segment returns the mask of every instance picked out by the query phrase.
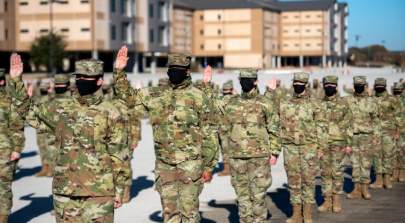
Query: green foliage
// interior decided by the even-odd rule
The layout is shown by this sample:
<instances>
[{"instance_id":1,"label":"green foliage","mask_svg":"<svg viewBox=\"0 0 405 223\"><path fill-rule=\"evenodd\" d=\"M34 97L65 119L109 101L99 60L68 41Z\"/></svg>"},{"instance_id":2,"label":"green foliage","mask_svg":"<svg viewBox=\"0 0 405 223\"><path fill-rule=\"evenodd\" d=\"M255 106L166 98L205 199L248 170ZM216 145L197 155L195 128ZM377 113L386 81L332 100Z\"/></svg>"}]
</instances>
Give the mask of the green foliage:
<instances>
[{"instance_id":1,"label":"green foliage","mask_svg":"<svg viewBox=\"0 0 405 223\"><path fill-rule=\"evenodd\" d=\"M391 52L381 45L373 45L362 48L354 47L353 47L349 49L349 52L350 58L353 64L358 65L362 65L366 64L369 65L382 66L388 64L396 65L399 66L404 63L404 59L400 54L393 52Z\"/></svg>"},{"instance_id":2,"label":"green foliage","mask_svg":"<svg viewBox=\"0 0 405 223\"><path fill-rule=\"evenodd\" d=\"M63 59L65 56L65 49L67 45L62 36L55 33L50 33L50 34L43 36L37 38L32 44L30 54L31 54L32 60L36 67L43 66L47 67L47 70L50 71L51 66L50 62L50 58L52 56L53 66L60 70L63 64Z\"/></svg>"}]
</instances>

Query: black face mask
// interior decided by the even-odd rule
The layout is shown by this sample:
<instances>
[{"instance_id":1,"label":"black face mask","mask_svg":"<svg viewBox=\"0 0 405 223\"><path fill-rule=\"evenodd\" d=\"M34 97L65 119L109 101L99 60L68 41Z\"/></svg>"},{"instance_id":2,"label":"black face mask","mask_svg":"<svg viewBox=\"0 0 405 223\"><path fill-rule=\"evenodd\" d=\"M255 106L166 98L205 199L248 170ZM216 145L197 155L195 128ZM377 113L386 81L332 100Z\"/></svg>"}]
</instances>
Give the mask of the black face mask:
<instances>
[{"instance_id":1,"label":"black face mask","mask_svg":"<svg viewBox=\"0 0 405 223\"><path fill-rule=\"evenodd\" d=\"M293 85L294 91L296 94L300 94L304 92L306 87L305 85L297 85L295 84Z\"/></svg>"},{"instance_id":2,"label":"black face mask","mask_svg":"<svg viewBox=\"0 0 405 223\"><path fill-rule=\"evenodd\" d=\"M258 80L254 78L241 78L240 81L241 87L243 92L247 93L251 91L252 89L256 87L255 82Z\"/></svg>"},{"instance_id":3,"label":"black face mask","mask_svg":"<svg viewBox=\"0 0 405 223\"><path fill-rule=\"evenodd\" d=\"M383 86L377 86L373 89L379 94L380 94L384 92L385 92L386 88Z\"/></svg>"},{"instance_id":4,"label":"black face mask","mask_svg":"<svg viewBox=\"0 0 405 223\"><path fill-rule=\"evenodd\" d=\"M365 85L354 85L354 89L357 94L359 94L363 93L365 89Z\"/></svg>"},{"instance_id":5,"label":"black face mask","mask_svg":"<svg viewBox=\"0 0 405 223\"><path fill-rule=\"evenodd\" d=\"M230 92L223 92L224 97L225 96L228 95L232 95L232 93Z\"/></svg>"},{"instance_id":6,"label":"black face mask","mask_svg":"<svg viewBox=\"0 0 405 223\"><path fill-rule=\"evenodd\" d=\"M44 96L48 94L48 91L43 89L41 89L40 92L40 94Z\"/></svg>"},{"instance_id":7,"label":"black face mask","mask_svg":"<svg viewBox=\"0 0 405 223\"><path fill-rule=\"evenodd\" d=\"M63 94L68 91L68 87L67 86L65 87L55 87L54 89L56 94Z\"/></svg>"},{"instance_id":8,"label":"black face mask","mask_svg":"<svg viewBox=\"0 0 405 223\"><path fill-rule=\"evenodd\" d=\"M182 83L188 78L187 71L186 69L182 68L169 68L167 73L169 77L169 81L174 85L178 85Z\"/></svg>"},{"instance_id":9,"label":"black face mask","mask_svg":"<svg viewBox=\"0 0 405 223\"><path fill-rule=\"evenodd\" d=\"M394 90L393 93L395 95L401 95L402 93L402 91L400 90Z\"/></svg>"},{"instance_id":10,"label":"black face mask","mask_svg":"<svg viewBox=\"0 0 405 223\"><path fill-rule=\"evenodd\" d=\"M325 95L329 97L330 97L336 94L337 91L335 86L326 86L324 87Z\"/></svg>"},{"instance_id":11,"label":"black face mask","mask_svg":"<svg viewBox=\"0 0 405 223\"><path fill-rule=\"evenodd\" d=\"M83 96L87 95L92 94L98 90L101 86L98 86L97 83L98 79L93 80L77 79L76 80L76 86L80 95Z\"/></svg>"}]
</instances>

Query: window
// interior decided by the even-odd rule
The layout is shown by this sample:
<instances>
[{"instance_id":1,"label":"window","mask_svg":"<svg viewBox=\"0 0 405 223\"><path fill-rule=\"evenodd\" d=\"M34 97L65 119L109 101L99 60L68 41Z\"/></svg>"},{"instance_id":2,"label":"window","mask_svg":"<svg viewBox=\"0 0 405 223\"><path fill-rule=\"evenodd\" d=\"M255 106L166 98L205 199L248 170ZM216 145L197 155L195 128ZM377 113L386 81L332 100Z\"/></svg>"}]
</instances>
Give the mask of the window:
<instances>
[{"instance_id":1,"label":"window","mask_svg":"<svg viewBox=\"0 0 405 223\"><path fill-rule=\"evenodd\" d=\"M296 33L300 33L299 32L298 28L297 30L295 30Z\"/></svg>"},{"instance_id":2,"label":"window","mask_svg":"<svg viewBox=\"0 0 405 223\"><path fill-rule=\"evenodd\" d=\"M307 43L306 46L309 47L312 45L309 43Z\"/></svg>"},{"instance_id":3,"label":"window","mask_svg":"<svg viewBox=\"0 0 405 223\"><path fill-rule=\"evenodd\" d=\"M62 27L61 32L69 32L69 28L63 28Z\"/></svg>"},{"instance_id":4,"label":"window","mask_svg":"<svg viewBox=\"0 0 405 223\"><path fill-rule=\"evenodd\" d=\"M202 28L200 31L200 35L204 35L204 30Z\"/></svg>"},{"instance_id":5,"label":"window","mask_svg":"<svg viewBox=\"0 0 405 223\"><path fill-rule=\"evenodd\" d=\"M127 9L126 5L127 7L127 1L125 0L120 0L120 13L122 14L126 14Z\"/></svg>"},{"instance_id":6,"label":"window","mask_svg":"<svg viewBox=\"0 0 405 223\"><path fill-rule=\"evenodd\" d=\"M204 16L202 15L200 15L200 20L203 21L204 20Z\"/></svg>"},{"instance_id":7,"label":"window","mask_svg":"<svg viewBox=\"0 0 405 223\"><path fill-rule=\"evenodd\" d=\"M202 50L204 50L204 45L202 43L200 46L201 51Z\"/></svg>"},{"instance_id":8,"label":"window","mask_svg":"<svg viewBox=\"0 0 405 223\"><path fill-rule=\"evenodd\" d=\"M41 0L40 5L48 5L48 1L42 1Z\"/></svg>"},{"instance_id":9,"label":"window","mask_svg":"<svg viewBox=\"0 0 405 223\"><path fill-rule=\"evenodd\" d=\"M115 13L116 11L116 1L114 0L110 0L110 11L111 13Z\"/></svg>"},{"instance_id":10,"label":"window","mask_svg":"<svg viewBox=\"0 0 405 223\"><path fill-rule=\"evenodd\" d=\"M311 30L310 29L306 29L306 32L310 32Z\"/></svg>"},{"instance_id":11,"label":"window","mask_svg":"<svg viewBox=\"0 0 405 223\"><path fill-rule=\"evenodd\" d=\"M168 39L167 28L164 26L160 26L158 32L158 40L160 45L163 46L167 46L168 44Z\"/></svg>"},{"instance_id":12,"label":"window","mask_svg":"<svg viewBox=\"0 0 405 223\"><path fill-rule=\"evenodd\" d=\"M288 30L283 30L284 33L288 33Z\"/></svg>"},{"instance_id":13,"label":"window","mask_svg":"<svg viewBox=\"0 0 405 223\"><path fill-rule=\"evenodd\" d=\"M89 0L81 0L81 3L84 4L88 4L89 2Z\"/></svg>"},{"instance_id":14,"label":"window","mask_svg":"<svg viewBox=\"0 0 405 223\"><path fill-rule=\"evenodd\" d=\"M116 26L115 25L111 25L110 35L111 39L112 40L116 40Z\"/></svg>"},{"instance_id":15,"label":"window","mask_svg":"<svg viewBox=\"0 0 405 223\"><path fill-rule=\"evenodd\" d=\"M161 21L165 21L169 20L166 18L168 17L167 14L167 7L165 2L159 2L158 9L158 17Z\"/></svg>"},{"instance_id":16,"label":"window","mask_svg":"<svg viewBox=\"0 0 405 223\"><path fill-rule=\"evenodd\" d=\"M149 18L153 18L154 16L154 9L153 4L149 4Z\"/></svg>"},{"instance_id":17,"label":"window","mask_svg":"<svg viewBox=\"0 0 405 223\"><path fill-rule=\"evenodd\" d=\"M283 44L284 47L288 47L290 45L286 44Z\"/></svg>"},{"instance_id":18,"label":"window","mask_svg":"<svg viewBox=\"0 0 405 223\"><path fill-rule=\"evenodd\" d=\"M19 5L22 6L27 6L28 4L28 2L20 2Z\"/></svg>"},{"instance_id":19,"label":"window","mask_svg":"<svg viewBox=\"0 0 405 223\"><path fill-rule=\"evenodd\" d=\"M221 36L222 32L219 28L217 32L219 36L220 34Z\"/></svg>"},{"instance_id":20,"label":"window","mask_svg":"<svg viewBox=\"0 0 405 223\"><path fill-rule=\"evenodd\" d=\"M84 32L89 32L90 30L90 28L81 28L81 31Z\"/></svg>"},{"instance_id":21,"label":"window","mask_svg":"<svg viewBox=\"0 0 405 223\"><path fill-rule=\"evenodd\" d=\"M301 46L300 45L296 43L295 46L297 47Z\"/></svg>"},{"instance_id":22,"label":"window","mask_svg":"<svg viewBox=\"0 0 405 223\"><path fill-rule=\"evenodd\" d=\"M149 42L153 43L154 41L154 33L153 29L150 29L149 32Z\"/></svg>"},{"instance_id":23,"label":"window","mask_svg":"<svg viewBox=\"0 0 405 223\"><path fill-rule=\"evenodd\" d=\"M47 29L40 29L40 33L46 33L50 30Z\"/></svg>"},{"instance_id":24,"label":"window","mask_svg":"<svg viewBox=\"0 0 405 223\"><path fill-rule=\"evenodd\" d=\"M219 21L220 19L221 21L221 15L219 13L217 17Z\"/></svg>"},{"instance_id":25,"label":"window","mask_svg":"<svg viewBox=\"0 0 405 223\"><path fill-rule=\"evenodd\" d=\"M306 18L310 18L311 16L310 15L306 15Z\"/></svg>"},{"instance_id":26,"label":"window","mask_svg":"<svg viewBox=\"0 0 405 223\"><path fill-rule=\"evenodd\" d=\"M27 29L22 29L21 28L20 33L29 33L29 30Z\"/></svg>"},{"instance_id":27,"label":"window","mask_svg":"<svg viewBox=\"0 0 405 223\"><path fill-rule=\"evenodd\" d=\"M218 49L221 50L222 49L222 45L220 44L218 44Z\"/></svg>"},{"instance_id":28,"label":"window","mask_svg":"<svg viewBox=\"0 0 405 223\"><path fill-rule=\"evenodd\" d=\"M131 26L129 22L123 22L121 26L121 40L124 42L128 43L132 43Z\"/></svg>"},{"instance_id":29,"label":"window","mask_svg":"<svg viewBox=\"0 0 405 223\"><path fill-rule=\"evenodd\" d=\"M5 40L8 40L8 29L6 27L5 32Z\"/></svg>"},{"instance_id":30,"label":"window","mask_svg":"<svg viewBox=\"0 0 405 223\"><path fill-rule=\"evenodd\" d=\"M8 10L8 3L6 0L4 3L4 11L7 12Z\"/></svg>"}]
</instances>

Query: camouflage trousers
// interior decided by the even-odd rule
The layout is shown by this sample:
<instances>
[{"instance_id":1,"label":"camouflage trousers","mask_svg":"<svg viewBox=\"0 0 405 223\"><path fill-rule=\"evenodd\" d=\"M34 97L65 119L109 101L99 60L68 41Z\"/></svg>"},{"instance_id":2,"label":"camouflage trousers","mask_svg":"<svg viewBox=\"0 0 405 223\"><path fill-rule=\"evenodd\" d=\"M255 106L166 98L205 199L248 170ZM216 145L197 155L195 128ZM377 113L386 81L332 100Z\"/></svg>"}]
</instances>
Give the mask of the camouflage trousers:
<instances>
[{"instance_id":1,"label":"camouflage trousers","mask_svg":"<svg viewBox=\"0 0 405 223\"><path fill-rule=\"evenodd\" d=\"M372 147L373 136L369 134L354 134L352 141L353 141L351 158L352 168L352 181L355 183L363 183L367 184L370 183L370 175L372 160L372 155L374 152Z\"/></svg>"},{"instance_id":2,"label":"camouflage trousers","mask_svg":"<svg viewBox=\"0 0 405 223\"><path fill-rule=\"evenodd\" d=\"M227 136L223 134L219 134L220 143L221 147L220 145L222 156L223 162L229 164L229 147L228 136Z\"/></svg>"},{"instance_id":3,"label":"camouflage trousers","mask_svg":"<svg viewBox=\"0 0 405 223\"><path fill-rule=\"evenodd\" d=\"M156 180L155 181L156 189L160 194L163 211L163 219L165 223L196 223L200 222L199 205L199 196L203 188L202 178L203 166L203 160L192 160L183 162L176 165L167 164L157 158L155 165Z\"/></svg>"},{"instance_id":4,"label":"camouflage trousers","mask_svg":"<svg viewBox=\"0 0 405 223\"><path fill-rule=\"evenodd\" d=\"M381 137L381 141L380 145L376 146L376 150L374 152L374 160L375 170L377 174L392 174L395 161L395 140L393 135L388 133L383 132Z\"/></svg>"},{"instance_id":5,"label":"camouflage trousers","mask_svg":"<svg viewBox=\"0 0 405 223\"><path fill-rule=\"evenodd\" d=\"M405 170L405 133L401 133L400 139L399 139L397 144L398 148L398 156L399 168Z\"/></svg>"},{"instance_id":6,"label":"camouflage trousers","mask_svg":"<svg viewBox=\"0 0 405 223\"><path fill-rule=\"evenodd\" d=\"M131 162L133 155L133 149L131 148L129 148L128 156L128 160L125 161L125 166L124 170L126 178L125 185L131 187L132 185L132 173L133 175Z\"/></svg>"},{"instance_id":7,"label":"camouflage trousers","mask_svg":"<svg viewBox=\"0 0 405 223\"><path fill-rule=\"evenodd\" d=\"M335 194L343 194L343 177L344 167L343 163L345 155L344 149L345 147L341 145L329 145L329 147L324 150L324 154L321 160L321 166L322 190L324 196L329 197Z\"/></svg>"},{"instance_id":8,"label":"camouflage trousers","mask_svg":"<svg viewBox=\"0 0 405 223\"><path fill-rule=\"evenodd\" d=\"M42 165L48 165L52 167L54 166L56 153L55 136L52 135L48 133L38 133L37 136L37 142L39 150L39 153L41 160Z\"/></svg>"},{"instance_id":9,"label":"camouflage trousers","mask_svg":"<svg viewBox=\"0 0 405 223\"><path fill-rule=\"evenodd\" d=\"M110 196L104 197L72 197L53 194L53 198L56 221L59 223L112 223L114 220L114 198Z\"/></svg>"},{"instance_id":10,"label":"camouflage trousers","mask_svg":"<svg viewBox=\"0 0 405 223\"><path fill-rule=\"evenodd\" d=\"M10 155L10 151L6 152L8 150L6 149L0 149L1 152L0 157L0 215L9 215L12 207L12 183L14 174L16 167L16 162L9 162Z\"/></svg>"},{"instance_id":11,"label":"camouflage trousers","mask_svg":"<svg viewBox=\"0 0 405 223\"><path fill-rule=\"evenodd\" d=\"M304 203L315 204L314 194L315 196L315 179L317 171L318 164L317 159L317 145L313 144L303 145L297 145L289 144L284 146L284 158L285 162L284 164L287 175L290 194L290 200L292 204L300 204Z\"/></svg>"},{"instance_id":12,"label":"camouflage trousers","mask_svg":"<svg viewBox=\"0 0 405 223\"><path fill-rule=\"evenodd\" d=\"M272 180L271 175L271 169L268 161L268 157L261 158L250 158L242 159L232 158L230 159L231 177L231 182L235 190L237 197L240 221L242 223L261 223L267 220L268 211L265 200L267 190L271 185Z\"/></svg>"}]
</instances>

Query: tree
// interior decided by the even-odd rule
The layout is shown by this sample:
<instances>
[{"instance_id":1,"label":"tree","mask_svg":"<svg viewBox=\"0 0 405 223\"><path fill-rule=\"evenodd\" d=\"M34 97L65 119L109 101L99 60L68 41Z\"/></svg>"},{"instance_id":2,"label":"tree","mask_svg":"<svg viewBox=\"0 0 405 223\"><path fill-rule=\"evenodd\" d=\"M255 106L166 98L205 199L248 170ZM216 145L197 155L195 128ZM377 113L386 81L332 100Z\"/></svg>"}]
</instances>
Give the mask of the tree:
<instances>
[{"instance_id":1,"label":"tree","mask_svg":"<svg viewBox=\"0 0 405 223\"><path fill-rule=\"evenodd\" d=\"M67 45L62 36L55 33L50 33L50 34L36 38L31 47L30 53L32 58L32 61L36 67L45 66L48 72L52 70L52 68L61 69L63 65L63 59L65 56L65 49Z\"/></svg>"}]
</instances>

